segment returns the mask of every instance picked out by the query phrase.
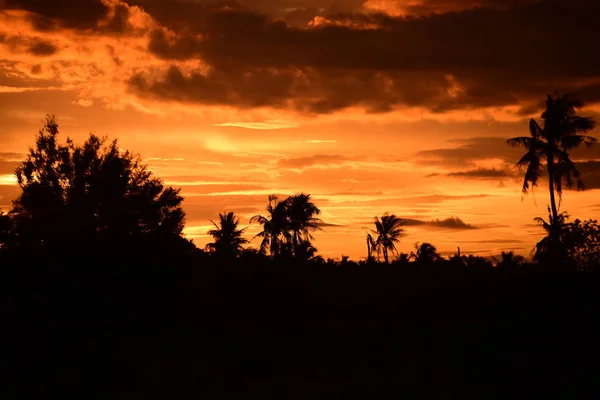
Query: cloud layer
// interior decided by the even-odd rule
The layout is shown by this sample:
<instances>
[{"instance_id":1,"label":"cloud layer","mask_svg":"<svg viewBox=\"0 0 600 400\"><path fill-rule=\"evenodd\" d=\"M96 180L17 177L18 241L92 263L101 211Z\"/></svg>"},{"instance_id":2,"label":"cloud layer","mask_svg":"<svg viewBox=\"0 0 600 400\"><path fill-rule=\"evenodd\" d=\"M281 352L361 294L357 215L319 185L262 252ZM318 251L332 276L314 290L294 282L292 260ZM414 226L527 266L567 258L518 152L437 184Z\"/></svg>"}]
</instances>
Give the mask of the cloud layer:
<instances>
[{"instance_id":1,"label":"cloud layer","mask_svg":"<svg viewBox=\"0 0 600 400\"><path fill-rule=\"evenodd\" d=\"M64 84L76 84L84 101L96 99L112 101L99 83L119 88L129 104L148 107L154 102L177 102L190 105L223 105L244 108L271 107L305 113L331 113L355 106L375 114L408 107L421 107L437 114L462 109L516 106L515 113L529 113L541 94L556 90L578 92L585 101L600 101L600 77L597 68L599 53L591 51L600 32L595 19L600 10L600 2L589 0L572 0L567 3L559 0L468 1L448 0L407 2L390 0L349 1L304 0L277 2L254 0L231 2L180 0L92 0L78 1L5 0L0 24L0 42L10 53L29 55L35 58L21 57L22 74L36 81L51 72ZM71 79L76 70L96 68L96 84ZM113 63L99 62L98 56L109 58ZM56 70L61 63L69 72ZM48 58L45 62L34 61L40 57Z\"/></svg>"}]
</instances>

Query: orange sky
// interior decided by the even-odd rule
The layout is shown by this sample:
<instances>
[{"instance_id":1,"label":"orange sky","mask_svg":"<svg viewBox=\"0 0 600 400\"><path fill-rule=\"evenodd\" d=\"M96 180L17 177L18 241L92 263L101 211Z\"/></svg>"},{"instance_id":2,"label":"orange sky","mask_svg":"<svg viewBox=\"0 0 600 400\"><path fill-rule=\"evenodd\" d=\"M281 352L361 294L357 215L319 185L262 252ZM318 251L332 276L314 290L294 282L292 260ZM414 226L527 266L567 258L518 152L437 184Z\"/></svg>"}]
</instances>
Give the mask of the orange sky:
<instances>
[{"instance_id":1,"label":"orange sky","mask_svg":"<svg viewBox=\"0 0 600 400\"><path fill-rule=\"evenodd\" d=\"M311 193L330 226L316 234L316 246L324 257L366 257L365 228L372 228L373 217L387 211L412 220L399 250L409 252L417 241L431 241L442 252L460 251L488 255L509 248L526 255L544 233L531 219L547 215L545 186L521 200L521 176L511 167L522 152L505 146L506 138L527 134L528 118L539 116L545 95L554 90L577 93L588 104L581 114L597 117L600 110L599 54L591 51L600 33L594 18L600 11L598 2L587 0L469 0L353 0L341 2L321 0L249 0L230 2L191 0L82 1L0 0L0 139L0 208L7 210L17 191L11 173L32 143L46 113L57 113L62 133L82 142L89 132L118 139L122 147L138 152L167 184L182 188L188 220L185 233L200 246L206 244L210 220L225 210L237 212L245 226L252 215L263 211L269 194ZM589 190L565 193L561 210L582 219L600 216L600 148L575 153ZM247 229L249 239L259 230L255 225ZM463 223L445 219L457 216Z\"/></svg>"}]
</instances>

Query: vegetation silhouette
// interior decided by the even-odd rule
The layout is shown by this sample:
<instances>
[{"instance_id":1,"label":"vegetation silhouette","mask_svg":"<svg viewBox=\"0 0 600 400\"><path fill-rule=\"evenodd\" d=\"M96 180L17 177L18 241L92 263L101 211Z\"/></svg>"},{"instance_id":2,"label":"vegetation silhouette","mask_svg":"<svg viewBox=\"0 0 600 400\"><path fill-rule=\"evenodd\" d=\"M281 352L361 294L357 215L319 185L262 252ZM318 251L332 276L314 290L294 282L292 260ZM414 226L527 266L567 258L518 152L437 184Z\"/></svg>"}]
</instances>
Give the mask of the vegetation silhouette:
<instances>
[{"instance_id":1,"label":"vegetation silhouette","mask_svg":"<svg viewBox=\"0 0 600 400\"><path fill-rule=\"evenodd\" d=\"M65 145L58 144L59 126L54 116L48 115L36 139L35 146L30 149L26 159L16 170L17 180L22 192L13 202L13 208L10 212L12 239L3 244L9 250L21 249L21 253L54 254L76 253L89 255L110 252L121 255L139 250L153 242L161 242L163 247L183 241L182 233L186 216L181 206L183 199L177 190L170 187L164 187L160 179L154 177L138 156L119 148L116 139L108 144L106 139L91 135L82 146L75 145L68 137Z\"/></svg>"},{"instance_id":2,"label":"vegetation silhouette","mask_svg":"<svg viewBox=\"0 0 600 400\"><path fill-rule=\"evenodd\" d=\"M420 264L424 264L428 265L432 264L441 259L436 247L429 243L419 243L417 242L414 247L415 247L415 251L410 253L409 258Z\"/></svg>"},{"instance_id":3,"label":"vegetation silhouette","mask_svg":"<svg viewBox=\"0 0 600 400\"><path fill-rule=\"evenodd\" d=\"M541 117L543 121L540 125L535 119L531 119L529 125L530 137L516 137L508 140L507 143L514 147L525 147L528 152L517 162L516 167L526 170L522 189L525 194L531 189L536 188L541 175L544 161L547 169L550 198L550 205L552 212L552 221L559 222L558 208L556 204L555 193L561 200L563 184L566 188L571 188L576 180L576 186L578 190L583 189L583 183L580 179L580 174L570 156L570 151L583 144L589 147L598 142L596 138L582 134L594 129L595 121L589 117L583 117L576 115L576 108L580 108L584 105L581 101L574 99L569 95L557 96L547 95L546 108Z\"/></svg>"},{"instance_id":4,"label":"vegetation silhouette","mask_svg":"<svg viewBox=\"0 0 600 400\"><path fill-rule=\"evenodd\" d=\"M568 230L567 215L558 213L562 196L562 187L571 188L575 183L577 190L583 190L584 186L576 165L570 158L570 151L583 144L588 148L597 143L597 139L584 134L594 129L596 122L591 118L576 115L576 109L582 107L583 103L569 95L548 95L545 104L546 108L541 116L542 124L538 123L535 119L531 119L529 124L530 136L509 139L507 143L514 147L525 147L528 152L517 162L516 167L520 169L525 169L525 176L522 188L524 194L537 187L542 172L544 160L547 172L550 197L549 215L548 222L539 217L534 219L546 230L547 236L539 242L534 250L534 259L546 258L556 266L564 266L572 261L568 255L569 251L562 234ZM560 199L557 207L555 193Z\"/></svg>"},{"instance_id":5,"label":"vegetation silhouette","mask_svg":"<svg viewBox=\"0 0 600 400\"><path fill-rule=\"evenodd\" d=\"M322 230L321 226L323 222L317 217L322 212L311 200L309 194L300 193L289 197L283 201L279 201L277 196L273 195L269 196L269 202L266 208L268 216L256 215L250 219L250 223L258 223L263 226L263 230L254 236L262 239L260 247L262 253L266 253L268 247L271 256L280 256L284 255L299 258L307 259L311 257L310 253L312 246L310 241L315 239L311 233L318 230Z\"/></svg>"},{"instance_id":6,"label":"vegetation silhouette","mask_svg":"<svg viewBox=\"0 0 600 400\"><path fill-rule=\"evenodd\" d=\"M385 263L388 264L389 260L388 251L391 251L393 255L398 253L395 244L400 242L400 239L405 236L404 230L402 227L404 222L393 214L385 213L381 218L375 217L374 221L376 229L371 231L378 236L373 240L372 236L370 239L370 246L377 252L378 256L383 253Z\"/></svg>"},{"instance_id":7,"label":"vegetation silhouette","mask_svg":"<svg viewBox=\"0 0 600 400\"><path fill-rule=\"evenodd\" d=\"M213 237L215 241L206 245L206 249L215 254L218 258L225 259L236 259L243 251L243 245L249 242L241 236L246 228L239 229L239 219L235 216L234 212L227 212L223 214L219 214L220 223L218 225L211 220L215 228L206 232Z\"/></svg>"},{"instance_id":8,"label":"vegetation silhouette","mask_svg":"<svg viewBox=\"0 0 600 400\"><path fill-rule=\"evenodd\" d=\"M549 220L537 219L548 232L531 261L510 251L491 258L458 253L448 258L442 257L432 243L418 243L410 254L398 252L396 246L406 234L402 218L390 213L374 217L375 228L367 234L367 259L356 262L342 254L341 259L323 258L312 244L314 233L324 228L320 210L308 194L300 193L282 200L270 195L265 214L252 217L250 222L260 224L260 249L245 248L244 230L235 212L223 212L208 233L215 239L202 251L183 237L183 199L178 190L163 186L132 153L119 149L116 143L91 135L83 145L59 144L57 120L48 116L26 161L16 170L22 192L11 211L0 215L0 314L4 319L0 337L0 375L9 388L25 397L67 397L127 398L178 397L210 394L212 398L319 398L404 396L408 397L503 398L519 396L584 398L597 397L597 338L600 332L600 228L596 220L566 222L568 216L548 206ZM555 176L579 178L557 161L552 167L551 188L560 195L562 189ZM552 125L553 121L533 130L542 144ZM542 165L545 155L532 144L530 161ZM528 174L524 182L532 186L534 175Z\"/></svg>"},{"instance_id":9,"label":"vegetation silhouette","mask_svg":"<svg viewBox=\"0 0 600 400\"><path fill-rule=\"evenodd\" d=\"M493 258L492 258L498 268L509 268L513 269L523 265L526 261L524 256L516 254L512 251L501 251L500 258L494 256Z\"/></svg>"}]
</instances>

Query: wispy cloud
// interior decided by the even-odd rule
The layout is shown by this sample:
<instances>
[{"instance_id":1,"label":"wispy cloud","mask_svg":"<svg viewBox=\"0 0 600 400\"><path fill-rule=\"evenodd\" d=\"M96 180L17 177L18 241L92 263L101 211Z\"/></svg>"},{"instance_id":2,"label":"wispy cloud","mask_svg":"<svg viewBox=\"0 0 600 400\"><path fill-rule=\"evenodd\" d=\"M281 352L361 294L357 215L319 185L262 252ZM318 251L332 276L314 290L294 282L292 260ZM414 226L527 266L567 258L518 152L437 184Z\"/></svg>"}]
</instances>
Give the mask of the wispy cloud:
<instances>
[{"instance_id":1,"label":"wispy cloud","mask_svg":"<svg viewBox=\"0 0 600 400\"><path fill-rule=\"evenodd\" d=\"M337 143L337 141L335 140L305 140L303 141L292 141L292 143L301 143L320 144L330 144Z\"/></svg>"},{"instance_id":2,"label":"wispy cloud","mask_svg":"<svg viewBox=\"0 0 600 400\"><path fill-rule=\"evenodd\" d=\"M253 122L244 122L240 121L238 122L226 122L222 123L214 124L215 126L224 127L233 127L250 129L257 130L274 130L296 128L300 125L294 122L284 121L275 121Z\"/></svg>"}]
</instances>

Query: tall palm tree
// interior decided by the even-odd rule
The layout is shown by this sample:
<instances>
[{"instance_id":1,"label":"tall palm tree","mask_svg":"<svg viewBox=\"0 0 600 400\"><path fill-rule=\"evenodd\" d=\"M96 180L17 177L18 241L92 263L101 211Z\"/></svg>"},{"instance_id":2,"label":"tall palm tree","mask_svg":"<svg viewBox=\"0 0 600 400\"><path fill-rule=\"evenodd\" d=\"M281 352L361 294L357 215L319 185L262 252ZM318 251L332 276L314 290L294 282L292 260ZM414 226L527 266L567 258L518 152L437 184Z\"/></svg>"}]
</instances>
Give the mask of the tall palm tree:
<instances>
[{"instance_id":1,"label":"tall palm tree","mask_svg":"<svg viewBox=\"0 0 600 400\"><path fill-rule=\"evenodd\" d=\"M382 252L384 257L385 263L389 263L388 251L391 250L392 254L398 253L394 243L399 243L401 238L405 237L404 229L401 227L404 225L404 221L393 214L386 213L380 218L375 216L374 221L376 230L370 230L377 235L374 244L374 249L377 251L378 255Z\"/></svg>"},{"instance_id":2,"label":"tall palm tree","mask_svg":"<svg viewBox=\"0 0 600 400\"><path fill-rule=\"evenodd\" d=\"M324 222L316 216L322 214L319 208L311 201L310 194L300 193L287 198L285 202L285 206L287 225L291 235L292 241L292 247L294 254L301 252L300 245L302 241L308 242L310 245L310 241L315 239L310 233L322 229L320 225Z\"/></svg>"},{"instance_id":3,"label":"tall palm tree","mask_svg":"<svg viewBox=\"0 0 600 400\"><path fill-rule=\"evenodd\" d=\"M263 230L254 236L254 238L258 237L262 238L260 247L260 251L264 254L268 248L271 255L280 255L284 244L290 240L290 236L288 232L288 225L286 201L279 201L277 196L271 194L268 199L269 202L266 208L268 216L256 215L250 219L250 223L258 223L263 226Z\"/></svg>"},{"instance_id":4,"label":"tall palm tree","mask_svg":"<svg viewBox=\"0 0 600 400\"><path fill-rule=\"evenodd\" d=\"M569 151L583 144L589 147L597 142L596 138L583 134L594 129L596 123L592 118L576 116L576 108L582 107L583 102L573 99L568 95L560 96L547 95L546 108L541 117L543 121L539 124L535 119L531 119L529 125L530 137L515 137L506 142L513 147L525 147L527 152L515 165L520 169L525 169L525 175L522 190L524 194L535 188L542 173L543 162L545 162L549 180L549 186L552 220L557 223L559 216L556 204L555 193L559 195L559 207L562 194L563 185L568 188L572 187L575 178L578 190L583 189L580 174L570 157Z\"/></svg>"},{"instance_id":5,"label":"tall palm tree","mask_svg":"<svg viewBox=\"0 0 600 400\"><path fill-rule=\"evenodd\" d=\"M209 230L208 234L212 236L215 241L206 245L206 247L209 251L213 252L219 256L234 258L238 256L243 250L242 245L248 243L246 239L242 237L243 233L246 228L239 229L239 219L235 216L234 212L227 212L219 215L220 222L218 226L213 220L209 221L214 224L215 229Z\"/></svg>"}]
</instances>

